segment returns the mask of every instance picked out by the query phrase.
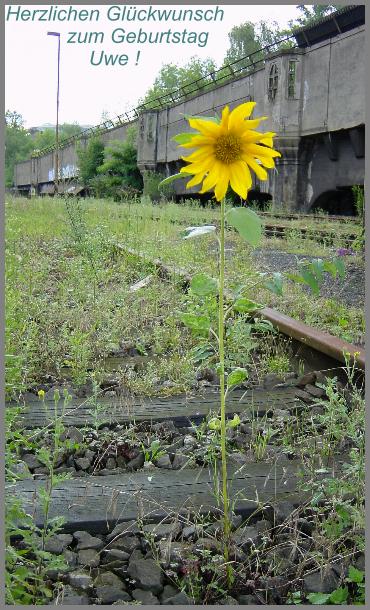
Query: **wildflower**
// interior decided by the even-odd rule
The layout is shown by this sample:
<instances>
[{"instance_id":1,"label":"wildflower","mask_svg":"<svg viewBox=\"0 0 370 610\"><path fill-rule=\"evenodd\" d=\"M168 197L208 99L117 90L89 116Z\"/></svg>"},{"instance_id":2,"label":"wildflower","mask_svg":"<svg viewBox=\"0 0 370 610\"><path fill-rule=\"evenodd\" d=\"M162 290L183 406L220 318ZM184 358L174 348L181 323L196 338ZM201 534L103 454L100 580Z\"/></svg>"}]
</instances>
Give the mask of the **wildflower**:
<instances>
[{"instance_id":1,"label":"wildflower","mask_svg":"<svg viewBox=\"0 0 370 610\"><path fill-rule=\"evenodd\" d=\"M351 256L355 254L353 250L352 249L342 248L338 248L336 252L337 256L341 257L342 256L347 256L347 255Z\"/></svg>"},{"instance_id":2,"label":"wildflower","mask_svg":"<svg viewBox=\"0 0 370 610\"><path fill-rule=\"evenodd\" d=\"M45 395L45 391L42 389L41 388L38 392L38 396L43 399Z\"/></svg>"},{"instance_id":3,"label":"wildflower","mask_svg":"<svg viewBox=\"0 0 370 610\"><path fill-rule=\"evenodd\" d=\"M245 200L248 192L252 185L251 169L260 180L267 180L266 168L275 168L274 158L282 155L273 149L273 138L276 134L272 132L261 133L254 130L261 121L268 117L263 117L247 120L255 106L255 102L248 102L240 105L230 112L228 105L223 109L221 120L212 120L195 117L188 119L190 127L198 131L189 135L189 139L180 145L186 148L196 149L188 156L183 158L189 165L182 168L179 173L193 174L193 178L186 184L188 188L202 183L201 194L214 188L216 200L221 201L224 197L230 183L232 189Z\"/></svg>"}]
</instances>

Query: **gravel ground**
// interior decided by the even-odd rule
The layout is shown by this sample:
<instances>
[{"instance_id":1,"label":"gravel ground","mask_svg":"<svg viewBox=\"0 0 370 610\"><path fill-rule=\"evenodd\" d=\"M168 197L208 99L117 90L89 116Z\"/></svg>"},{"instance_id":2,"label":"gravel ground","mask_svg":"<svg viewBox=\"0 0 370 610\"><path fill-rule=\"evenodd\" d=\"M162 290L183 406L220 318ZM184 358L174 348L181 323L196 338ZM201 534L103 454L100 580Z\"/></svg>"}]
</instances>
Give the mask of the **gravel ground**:
<instances>
[{"instance_id":1,"label":"gravel ground","mask_svg":"<svg viewBox=\"0 0 370 610\"><path fill-rule=\"evenodd\" d=\"M346 257L346 277L342 280L338 278L334 280L330 274L325 273L323 283L320 290L320 295L327 298L333 298L350 307L363 307L365 302L365 277L364 268L351 262ZM305 255L297 255L278 250L266 249L257 249L253 251L253 255L261 272L296 272L298 269L297 261L306 259L311 260L313 257Z\"/></svg>"}]
</instances>

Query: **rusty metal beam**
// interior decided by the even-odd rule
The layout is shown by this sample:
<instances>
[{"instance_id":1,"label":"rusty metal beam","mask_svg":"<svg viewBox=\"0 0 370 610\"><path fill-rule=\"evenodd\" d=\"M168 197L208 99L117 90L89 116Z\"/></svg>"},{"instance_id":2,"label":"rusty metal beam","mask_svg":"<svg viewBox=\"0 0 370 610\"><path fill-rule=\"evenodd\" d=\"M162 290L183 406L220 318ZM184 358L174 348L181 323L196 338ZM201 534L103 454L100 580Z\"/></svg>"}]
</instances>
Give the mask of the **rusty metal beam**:
<instances>
[{"instance_id":1,"label":"rusty metal beam","mask_svg":"<svg viewBox=\"0 0 370 610\"><path fill-rule=\"evenodd\" d=\"M349 353L349 361L352 365L355 359L357 368L365 370L365 350L360 347L346 342L337 337L305 324L288 316L270 308L264 308L259 311L258 315L270 321L274 327L284 334L340 362L345 363L345 353ZM185 270L178 268L173 268L166 265L159 259L150 260L145 254L120 244L114 243L115 247L119 250L151 263L158 271L160 276L165 279L169 279L177 275L182 279L182 284L185 290L189 287L192 276L188 274ZM233 296L229 293L225 293L226 300L231 300Z\"/></svg>"},{"instance_id":2,"label":"rusty metal beam","mask_svg":"<svg viewBox=\"0 0 370 610\"><path fill-rule=\"evenodd\" d=\"M305 324L288 316L270 308L265 308L260 311L260 315L271 322L280 332L303 343L308 346L313 348L341 362L345 363L345 353L349 353L351 365L353 362L355 352L356 365L363 370L365 369L365 350L352 344L346 342L339 338Z\"/></svg>"}]
</instances>

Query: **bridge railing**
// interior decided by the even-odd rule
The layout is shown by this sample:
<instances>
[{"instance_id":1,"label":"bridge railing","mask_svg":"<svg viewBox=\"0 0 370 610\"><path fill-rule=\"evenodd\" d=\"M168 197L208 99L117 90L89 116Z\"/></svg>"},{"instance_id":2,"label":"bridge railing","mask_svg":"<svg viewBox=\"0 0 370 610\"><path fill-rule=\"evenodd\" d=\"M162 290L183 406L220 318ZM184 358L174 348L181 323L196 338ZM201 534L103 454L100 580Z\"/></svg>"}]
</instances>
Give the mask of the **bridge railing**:
<instances>
[{"instance_id":1,"label":"bridge railing","mask_svg":"<svg viewBox=\"0 0 370 610\"><path fill-rule=\"evenodd\" d=\"M60 141L59 148L63 148L76 141L81 139L103 134L113 128L125 125L137 119L141 111L161 109L180 102L201 91L205 92L222 83L237 78L242 74L252 73L264 66L265 61L268 56L285 48L297 48L297 44L292 41L296 37L292 34L284 38L263 47L248 55L227 64L203 77L185 84L181 88L157 97L150 101L141 103L136 107L118 116L113 120L107 120L96 126L88 128L75 135ZM33 152L30 157L40 157L56 149L56 143L45 148Z\"/></svg>"}]
</instances>

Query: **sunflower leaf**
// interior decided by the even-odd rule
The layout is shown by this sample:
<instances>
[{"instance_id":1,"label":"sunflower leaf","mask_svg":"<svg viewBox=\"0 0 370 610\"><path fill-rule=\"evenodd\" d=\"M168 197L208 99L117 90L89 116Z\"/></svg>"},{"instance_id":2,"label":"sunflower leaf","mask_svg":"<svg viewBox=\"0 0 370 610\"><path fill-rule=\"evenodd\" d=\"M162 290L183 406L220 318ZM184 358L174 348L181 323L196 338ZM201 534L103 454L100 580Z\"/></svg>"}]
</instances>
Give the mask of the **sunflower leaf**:
<instances>
[{"instance_id":1,"label":"sunflower leaf","mask_svg":"<svg viewBox=\"0 0 370 610\"><path fill-rule=\"evenodd\" d=\"M182 144L190 143L195 134L193 133L188 132L184 132L184 133L177 134L177 135L171 138L174 141L181 145Z\"/></svg>"},{"instance_id":2,"label":"sunflower leaf","mask_svg":"<svg viewBox=\"0 0 370 610\"><path fill-rule=\"evenodd\" d=\"M252 313L257 311L258 310L263 308L263 305L257 303L244 297L240 297L234 302L233 309L238 312L241 313Z\"/></svg>"},{"instance_id":3,"label":"sunflower leaf","mask_svg":"<svg viewBox=\"0 0 370 610\"><path fill-rule=\"evenodd\" d=\"M240 384L241 383L248 377L248 372L246 369L242 368L236 368L228 375L227 380L227 387L230 388Z\"/></svg>"},{"instance_id":4,"label":"sunflower leaf","mask_svg":"<svg viewBox=\"0 0 370 610\"><path fill-rule=\"evenodd\" d=\"M209 421L208 425L209 429L214 430L220 430L221 426L221 421L217 418L213 418Z\"/></svg>"},{"instance_id":5,"label":"sunflower leaf","mask_svg":"<svg viewBox=\"0 0 370 610\"><path fill-rule=\"evenodd\" d=\"M233 208L226 214L227 222L234 227L245 240L253 246L257 246L261 240L262 234L262 224L261 220L255 212L247 208Z\"/></svg>"},{"instance_id":6,"label":"sunflower leaf","mask_svg":"<svg viewBox=\"0 0 370 610\"><path fill-rule=\"evenodd\" d=\"M181 321L197 335L203 336L207 337L210 329L211 323L210 318L206 315L199 315L188 313L181 313L180 316Z\"/></svg>"},{"instance_id":7,"label":"sunflower leaf","mask_svg":"<svg viewBox=\"0 0 370 610\"><path fill-rule=\"evenodd\" d=\"M265 282L264 286L269 290L275 294L279 296L283 296L283 283L282 274L279 272L275 272L272 279L266 282Z\"/></svg>"},{"instance_id":8,"label":"sunflower leaf","mask_svg":"<svg viewBox=\"0 0 370 610\"><path fill-rule=\"evenodd\" d=\"M228 421L226 424L226 428L235 428L241 424L241 422L240 418L238 414L234 414L234 415L233 419Z\"/></svg>"},{"instance_id":9,"label":"sunflower leaf","mask_svg":"<svg viewBox=\"0 0 370 610\"><path fill-rule=\"evenodd\" d=\"M206 234L214 232L216 229L216 227L212 225L204 225L206 226L194 227L190 227L186 228L182 234L184 240L185 239L189 239L189 238L201 236Z\"/></svg>"},{"instance_id":10,"label":"sunflower leaf","mask_svg":"<svg viewBox=\"0 0 370 610\"><path fill-rule=\"evenodd\" d=\"M199 273L194 276L191 281L190 287L193 293L199 296L207 296L214 295L218 293L218 281L210 276L204 273Z\"/></svg>"},{"instance_id":11,"label":"sunflower leaf","mask_svg":"<svg viewBox=\"0 0 370 610\"><path fill-rule=\"evenodd\" d=\"M183 178L186 178L193 175L185 172L181 172L168 177L163 180L159 183L158 188L160 188L169 184L176 180Z\"/></svg>"},{"instance_id":12,"label":"sunflower leaf","mask_svg":"<svg viewBox=\"0 0 370 610\"><path fill-rule=\"evenodd\" d=\"M212 122L219 124L221 122L220 121L219 117L202 116L198 115L192 115L184 114L184 118L187 120L192 119L199 119Z\"/></svg>"}]
</instances>

